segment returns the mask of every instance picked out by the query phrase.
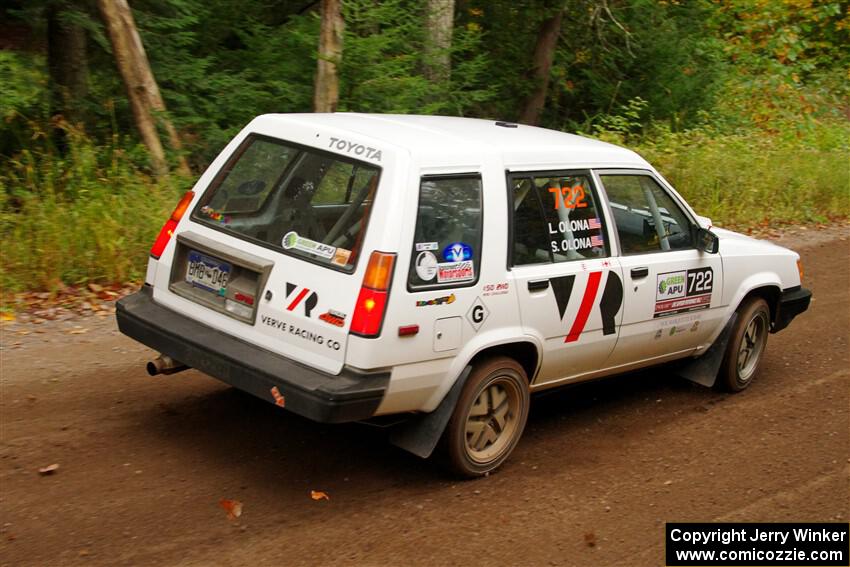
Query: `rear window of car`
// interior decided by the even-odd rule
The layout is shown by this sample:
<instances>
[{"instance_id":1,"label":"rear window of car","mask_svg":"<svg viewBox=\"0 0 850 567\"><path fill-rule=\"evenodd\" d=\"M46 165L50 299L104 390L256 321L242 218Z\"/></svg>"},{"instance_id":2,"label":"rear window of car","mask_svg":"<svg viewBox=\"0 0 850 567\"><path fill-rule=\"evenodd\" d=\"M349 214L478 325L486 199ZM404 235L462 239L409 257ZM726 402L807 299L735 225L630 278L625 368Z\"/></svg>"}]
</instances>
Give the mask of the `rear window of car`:
<instances>
[{"instance_id":1,"label":"rear window of car","mask_svg":"<svg viewBox=\"0 0 850 567\"><path fill-rule=\"evenodd\" d=\"M380 175L380 169L369 164L259 135L250 135L218 174L192 214L195 221L281 252L344 271L353 271L362 245Z\"/></svg>"}]
</instances>

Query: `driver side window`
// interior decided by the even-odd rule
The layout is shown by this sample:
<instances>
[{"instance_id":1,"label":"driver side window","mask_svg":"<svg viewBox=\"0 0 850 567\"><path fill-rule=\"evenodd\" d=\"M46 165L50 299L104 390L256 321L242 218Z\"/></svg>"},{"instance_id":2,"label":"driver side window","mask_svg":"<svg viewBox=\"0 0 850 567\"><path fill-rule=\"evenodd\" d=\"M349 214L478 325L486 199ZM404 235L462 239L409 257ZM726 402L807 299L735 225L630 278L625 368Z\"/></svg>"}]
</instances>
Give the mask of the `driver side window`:
<instances>
[{"instance_id":1,"label":"driver side window","mask_svg":"<svg viewBox=\"0 0 850 567\"><path fill-rule=\"evenodd\" d=\"M645 175L601 174L600 178L607 194L617 230L623 255L631 255L694 248L693 233L689 219L681 208L659 185L652 177Z\"/></svg>"}]
</instances>

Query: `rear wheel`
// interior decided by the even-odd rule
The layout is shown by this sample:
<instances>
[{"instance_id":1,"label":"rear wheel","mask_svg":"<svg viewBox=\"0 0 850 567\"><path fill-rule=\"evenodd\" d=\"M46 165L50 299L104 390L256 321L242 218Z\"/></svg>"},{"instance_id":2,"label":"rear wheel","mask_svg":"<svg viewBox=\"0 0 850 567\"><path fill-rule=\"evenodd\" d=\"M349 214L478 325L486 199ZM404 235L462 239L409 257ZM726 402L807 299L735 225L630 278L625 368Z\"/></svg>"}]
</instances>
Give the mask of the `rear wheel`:
<instances>
[{"instance_id":1,"label":"rear wheel","mask_svg":"<svg viewBox=\"0 0 850 567\"><path fill-rule=\"evenodd\" d=\"M444 434L450 466L454 472L467 477L477 477L494 470L506 460L517 444L526 424L530 398L525 370L514 360L506 357L499 357L482 362L475 366L464 387Z\"/></svg>"},{"instance_id":2,"label":"rear wheel","mask_svg":"<svg viewBox=\"0 0 850 567\"><path fill-rule=\"evenodd\" d=\"M727 391L738 392L748 387L756 374L765 349L770 327L770 312L767 304L763 298L753 297L744 302L738 309L738 318L733 327L718 377L717 382L718 386Z\"/></svg>"}]
</instances>

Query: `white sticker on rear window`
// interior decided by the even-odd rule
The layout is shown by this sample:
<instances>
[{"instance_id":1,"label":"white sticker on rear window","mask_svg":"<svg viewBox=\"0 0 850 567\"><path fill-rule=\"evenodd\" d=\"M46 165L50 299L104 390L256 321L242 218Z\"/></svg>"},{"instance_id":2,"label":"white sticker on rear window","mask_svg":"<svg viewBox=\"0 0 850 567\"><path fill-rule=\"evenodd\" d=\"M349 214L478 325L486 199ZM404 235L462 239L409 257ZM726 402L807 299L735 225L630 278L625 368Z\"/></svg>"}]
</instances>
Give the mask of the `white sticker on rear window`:
<instances>
[{"instance_id":1,"label":"white sticker on rear window","mask_svg":"<svg viewBox=\"0 0 850 567\"><path fill-rule=\"evenodd\" d=\"M294 231L290 231L282 238L282 247L285 249L294 249L312 254L329 259L333 258L336 251L336 247L331 246L300 236Z\"/></svg>"},{"instance_id":2,"label":"white sticker on rear window","mask_svg":"<svg viewBox=\"0 0 850 567\"><path fill-rule=\"evenodd\" d=\"M415 248L417 252L426 251L431 251L438 250L439 246L439 242L423 242L415 244Z\"/></svg>"},{"instance_id":3,"label":"white sticker on rear window","mask_svg":"<svg viewBox=\"0 0 850 567\"><path fill-rule=\"evenodd\" d=\"M437 266L437 277L438 283L457 282L469 281L475 278L473 261L469 260L467 261L439 263Z\"/></svg>"},{"instance_id":4,"label":"white sticker on rear window","mask_svg":"<svg viewBox=\"0 0 850 567\"><path fill-rule=\"evenodd\" d=\"M415 264L415 269L419 278L424 281L432 281L437 273L438 264L436 256L431 251L423 251L418 254Z\"/></svg>"}]
</instances>

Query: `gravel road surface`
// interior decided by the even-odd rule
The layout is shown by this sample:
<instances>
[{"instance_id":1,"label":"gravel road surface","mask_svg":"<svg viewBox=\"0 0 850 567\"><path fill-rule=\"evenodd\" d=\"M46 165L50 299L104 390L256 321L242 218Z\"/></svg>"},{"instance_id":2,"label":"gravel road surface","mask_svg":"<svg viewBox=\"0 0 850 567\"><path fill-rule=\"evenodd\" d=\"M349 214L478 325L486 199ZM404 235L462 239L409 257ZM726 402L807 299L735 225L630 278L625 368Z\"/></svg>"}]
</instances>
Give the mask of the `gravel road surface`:
<instances>
[{"instance_id":1,"label":"gravel road surface","mask_svg":"<svg viewBox=\"0 0 850 567\"><path fill-rule=\"evenodd\" d=\"M806 272L803 284L814 292L813 306L786 330L771 337L760 374L751 388L739 395L724 394L684 381L665 368L576 386L535 397L526 433L510 461L497 473L477 481L456 481L429 461L423 461L387 444L384 430L362 425L324 426L307 421L192 370L168 377L147 377L144 367L152 352L117 333L112 316L3 325L0 356L0 564L5 565L536 565L662 565L666 521L848 521L850 472L850 230L845 226L826 230L794 231L779 241L801 252ZM243 502L242 516L230 520L218 503L222 498ZM326 492L330 500L312 500L311 490ZM59 464L52 474L39 474L39 468Z\"/></svg>"}]
</instances>

